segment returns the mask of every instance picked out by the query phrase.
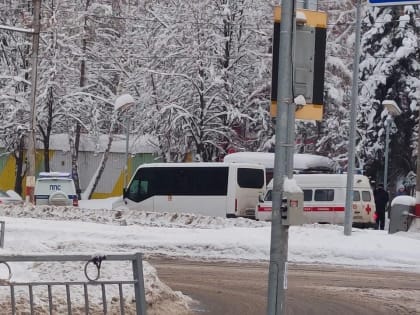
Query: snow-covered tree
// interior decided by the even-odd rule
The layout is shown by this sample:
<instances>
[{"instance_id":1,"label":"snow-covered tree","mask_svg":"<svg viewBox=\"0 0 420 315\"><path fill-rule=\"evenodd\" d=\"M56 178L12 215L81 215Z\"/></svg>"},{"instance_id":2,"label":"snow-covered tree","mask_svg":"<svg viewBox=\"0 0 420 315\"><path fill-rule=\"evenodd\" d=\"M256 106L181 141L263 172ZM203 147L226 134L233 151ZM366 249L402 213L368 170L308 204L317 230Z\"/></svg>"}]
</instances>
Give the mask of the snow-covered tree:
<instances>
[{"instance_id":1,"label":"snow-covered tree","mask_svg":"<svg viewBox=\"0 0 420 315\"><path fill-rule=\"evenodd\" d=\"M270 64L266 62L268 46L260 46L261 42L268 44L268 36L262 40L257 17L253 15L256 11L253 2L243 1L236 2L224 1L201 2L192 4L179 1L169 11L167 6L154 6L149 10L163 31L163 37L156 43L164 43L164 47L159 47L160 53L169 51L164 63L156 64L150 69L153 79L153 86L160 100L156 113L165 123L158 123L160 129L154 129L158 138L168 143L166 151L180 159L187 151L195 151L197 159L207 161L217 159L230 147L237 149L248 149L258 147L254 142L262 142L265 138L256 136L255 125L259 124L263 126L269 125L268 104L268 84ZM248 138L249 129L255 139ZM265 105L264 112L260 109Z\"/></svg>"},{"instance_id":2,"label":"snow-covered tree","mask_svg":"<svg viewBox=\"0 0 420 315\"><path fill-rule=\"evenodd\" d=\"M144 0L136 1L108 0L43 0L42 4L37 103L38 138L45 144L45 169L49 169L48 162L49 134L57 132L69 134L73 175L78 183L78 153L80 134L85 133L95 138L107 133L111 144L114 134L124 132L124 113L114 112L113 102L121 94L130 93L137 102L129 109L131 136L152 135L161 158L166 161L183 161L191 154L199 161L219 160L228 150L273 150L273 126L269 113L269 103L271 83L271 39L273 31L273 0L223 0L185 1ZM356 157L359 167L367 166L369 174L379 174L383 168L384 128L385 115L381 104L384 99L394 99L404 112L396 120L396 128L392 129L391 154L392 175L403 175L414 168L416 151L419 81L419 11L415 6L376 8L363 7L362 52L361 62ZM332 157L346 167L354 48L355 0L320 0L317 7L328 12L324 115L323 122L297 123L297 139L314 143L313 151ZM19 174L24 174L23 142L29 123L30 63L30 35L0 31L0 138L10 152L15 152L21 166ZM8 4L0 8L0 24L30 28L32 19L31 1L4 1ZM93 182L99 181L101 165ZM105 152L102 163L106 163L107 148ZM394 146L406 147L397 151ZM298 145L297 150L307 149Z\"/></svg>"},{"instance_id":3,"label":"snow-covered tree","mask_svg":"<svg viewBox=\"0 0 420 315\"><path fill-rule=\"evenodd\" d=\"M22 182L26 170L24 150L25 140L29 130L30 118L29 112L30 112L29 100L30 90L30 38L28 35L13 31L1 30L0 35L0 141L7 152L11 152L16 162L16 171L15 190L20 194L22 190ZM28 18L31 7L23 5L23 3L13 1L7 4L7 10L0 15L0 24L8 26L14 26L22 28L27 28L32 21Z\"/></svg>"},{"instance_id":4,"label":"snow-covered tree","mask_svg":"<svg viewBox=\"0 0 420 315\"><path fill-rule=\"evenodd\" d=\"M328 15L328 20L326 54L325 79L324 116L322 121L312 125L304 124L298 130L299 134L308 134L316 143L314 152L324 155L329 156L338 162L343 168L347 168L347 158L349 127L350 117L349 117L351 98L352 70L355 42L354 33L356 21L355 20L355 10L354 1L349 0L345 1L320 1L320 9L326 11Z\"/></svg>"},{"instance_id":5,"label":"snow-covered tree","mask_svg":"<svg viewBox=\"0 0 420 315\"><path fill-rule=\"evenodd\" d=\"M395 179L399 177L403 177L415 168L416 147L418 131L418 98L420 91L420 47L418 38L420 34L419 11L412 6L403 7L383 7L371 8L363 21L362 54L361 58L360 71L361 86L360 91L360 103L361 107L358 122L360 136L358 144L358 151L362 152L369 175L378 177L383 169L385 133L384 124L387 116L382 105L383 100L394 100L402 110L402 114L395 118L396 128L391 128L390 157L390 176Z\"/></svg>"}]
</instances>

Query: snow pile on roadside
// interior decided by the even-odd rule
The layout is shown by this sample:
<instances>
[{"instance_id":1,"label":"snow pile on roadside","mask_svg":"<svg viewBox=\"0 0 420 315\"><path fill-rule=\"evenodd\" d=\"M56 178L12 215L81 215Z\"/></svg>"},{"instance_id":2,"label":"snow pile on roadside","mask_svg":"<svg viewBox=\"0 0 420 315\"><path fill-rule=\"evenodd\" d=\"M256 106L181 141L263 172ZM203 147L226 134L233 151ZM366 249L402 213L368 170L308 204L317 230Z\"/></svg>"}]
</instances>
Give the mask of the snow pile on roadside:
<instances>
[{"instance_id":1,"label":"snow pile on roadside","mask_svg":"<svg viewBox=\"0 0 420 315\"><path fill-rule=\"evenodd\" d=\"M315 224L309 226L293 227L290 229L289 248L289 260L294 262L338 265L355 266L368 268L403 269L420 272L420 233L413 233L401 232L393 234L388 234L387 231L362 229L353 228L351 236L345 236L343 233L343 227L332 225L319 225Z\"/></svg>"},{"instance_id":2,"label":"snow pile on roadside","mask_svg":"<svg viewBox=\"0 0 420 315\"><path fill-rule=\"evenodd\" d=\"M146 301L148 305L147 313L152 315L155 314L171 314L175 315L180 314L185 314L189 313L189 305L194 301L189 297L184 295L178 291L174 291L159 279L155 268L146 263L149 270L145 269L146 277L145 276L146 297Z\"/></svg>"},{"instance_id":3,"label":"snow pile on roadside","mask_svg":"<svg viewBox=\"0 0 420 315\"><path fill-rule=\"evenodd\" d=\"M22 241L27 243L18 253L31 252L30 241L45 245L39 252L56 252L68 254L69 252L88 253L99 251L108 253L141 252L147 256L154 255L202 260L259 261L269 261L271 223L242 219L231 219L207 217L188 214L171 214L130 211L121 212L105 209L81 209L69 207L0 207L0 215L8 216L6 237L12 237L17 244L6 243L17 251ZM344 235L342 226L309 224L302 226L291 227L289 231L289 253L288 258L290 262L342 265L351 266L420 270L420 233L410 233L402 232L390 234L385 231L353 229L351 237Z\"/></svg>"},{"instance_id":4,"label":"snow pile on roadside","mask_svg":"<svg viewBox=\"0 0 420 315\"><path fill-rule=\"evenodd\" d=\"M18 263L9 263L12 271L11 282L55 282L78 281L83 282L87 280L84 274L84 262L50 262ZM190 314L189 305L193 300L178 291L174 291L165 284L161 282L157 275L156 269L144 260L143 265L147 310L148 314L160 315L167 314ZM131 263L125 262L106 261L101 266L100 281L129 281L133 279L131 271ZM103 313L102 288L91 283L87 285L88 292L89 308L92 313ZM33 288L35 309L37 314L47 314L49 307L48 293L47 286L37 286ZM71 285L70 292L72 310L74 314L84 314L85 303L84 288L80 285ZM118 285L105 285L107 308L111 314L120 314L120 294ZM57 314L67 313L66 288L62 285L51 287L53 299L53 308ZM22 314L29 310L28 286L14 286L17 312ZM122 285L124 304L124 310L126 314L135 314L136 306L133 285ZM2 315L11 312L10 297L10 289L6 286L0 286L0 307ZM3 268L0 272L0 278L7 278L7 272ZM91 271L92 275L96 275L96 271Z\"/></svg>"},{"instance_id":5,"label":"snow pile on roadside","mask_svg":"<svg viewBox=\"0 0 420 315\"><path fill-rule=\"evenodd\" d=\"M77 254L92 255L97 253L112 254L133 253L142 252L146 258L154 255L202 260L265 261L270 260L271 223L238 218L230 219L189 214L157 213L124 210L119 211L98 207L87 208L36 206L0 206L0 220L6 221L5 247L0 250L0 255L20 255ZM380 268L401 269L420 272L420 233L408 233L402 232L391 234L384 231L354 229L350 237L344 235L342 226L311 224L291 227L289 231L289 249L288 260L292 263L326 264L370 268ZM189 314L188 304L192 303L190 298L173 291L159 280L154 268L144 261L144 272L146 297L149 308L148 314ZM64 276L76 279L84 272L74 267L67 269L60 265L45 264L42 268L36 263L23 267L13 266L14 281L45 280L45 275ZM103 264L100 275L124 278L132 278L132 270L129 264L124 267L112 267L108 262ZM113 299L108 299L112 301L109 310L119 305ZM132 298L128 298L129 308L134 306ZM0 292L0 304L2 298L11 301ZM118 297L118 292L110 290L113 295ZM100 297L96 305L100 307ZM131 292L123 295L129 297ZM0 305L0 309L7 309ZM79 300L84 301L80 295Z\"/></svg>"},{"instance_id":6,"label":"snow pile on roadside","mask_svg":"<svg viewBox=\"0 0 420 315\"><path fill-rule=\"evenodd\" d=\"M409 232L418 233L420 233L420 218L414 218L411 225L409 229Z\"/></svg>"},{"instance_id":7,"label":"snow pile on roadside","mask_svg":"<svg viewBox=\"0 0 420 315\"><path fill-rule=\"evenodd\" d=\"M136 252L142 250L138 248L115 248L112 241L104 246L93 236L95 228L87 228L90 233L80 234L72 228L74 221L77 226L84 221L120 225L120 220L114 218L115 210L112 214L109 210L90 210L67 207L40 207L0 206L0 215L6 223L5 246L0 249L0 255L17 255L90 254L99 251L106 253ZM143 261L146 301L149 315L170 314L191 314L188 304L192 303L192 299L178 291L174 291L159 279L155 268L150 265L147 261ZM83 270L84 264L75 262L61 263L48 262L24 263L10 263L12 271L11 282L46 281L86 281ZM101 280L133 280L131 264L127 262L115 267L115 262L107 261L101 267ZM71 291L73 312L84 313L84 299L82 286L72 287ZM54 286L54 308L57 313L67 313L65 287L58 288ZM108 310L112 313L119 313L119 294L117 286L107 286L107 292ZM28 310L28 287L15 287L17 311L23 313ZM92 311L102 312L101 287L97 287L89 292L89 301ZM45 286L45 290L37 290L36 311L40 313L48 313L48 293ZM134 293L132 288L124 287L125 307L125 314L134 314L135 306ZM0 309L7 313L10 309L10 288L0 286ZM8 278L6 265L0 265L0 282ZM107 231L100 225L95 225L101 230ZM68 230L63 222L69 222ZM45 221L40 221L31 218L39 218ZM60 239L59 235L65 238Z\"/></svg>"},{"instance_id":8,"label":"snow pile on roadside","mask_svg":"<svg viewBox=\"0 0 420 315\"><path fill-rule=\"evenodd\" d=\"M5 216L57 220L65 220L112 224L121 225L134 225L154 227L206 228L247 227L265 227L270 225L270 223L251 220L242 218L228 219L220 217L214 217L184 213L163 213L149 212L134 210L87 209L75 207L65 206L58 207L54 206L13 206L4 205L0 207L0 216Z\"/></svg>"}]
</instances>

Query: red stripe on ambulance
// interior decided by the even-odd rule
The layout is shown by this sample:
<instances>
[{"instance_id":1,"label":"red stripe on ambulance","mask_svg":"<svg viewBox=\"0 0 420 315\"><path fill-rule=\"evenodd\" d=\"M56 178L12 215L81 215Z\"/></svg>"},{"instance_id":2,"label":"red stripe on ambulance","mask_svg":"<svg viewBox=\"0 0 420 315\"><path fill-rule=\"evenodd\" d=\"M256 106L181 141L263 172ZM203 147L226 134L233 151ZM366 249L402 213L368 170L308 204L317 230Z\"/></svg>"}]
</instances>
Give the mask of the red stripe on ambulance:
<instances>
[{"instance_id":1,"label":"red stripe on ambulance","mask_svg":"<svg viewBox=\"0 0 420 315\"><path fill-rule=\"evenodd\" d=\"M258 210L259 212L272 211L272 207L266 207L258 205Z\"/></svg>"},{"instance_id":2,"label":"red stripe on ambulance","mask_svg":"<svg viewBox=\"0 0 420 315\"><path fill-rule=\"evenodd\" d=\"M332 206L334 207L304 207L304 211L311 212L321 211L324 212L336 212L345 211L345 207L340 207L342 206L336 207Z\"/></svg>"}]
</instances>

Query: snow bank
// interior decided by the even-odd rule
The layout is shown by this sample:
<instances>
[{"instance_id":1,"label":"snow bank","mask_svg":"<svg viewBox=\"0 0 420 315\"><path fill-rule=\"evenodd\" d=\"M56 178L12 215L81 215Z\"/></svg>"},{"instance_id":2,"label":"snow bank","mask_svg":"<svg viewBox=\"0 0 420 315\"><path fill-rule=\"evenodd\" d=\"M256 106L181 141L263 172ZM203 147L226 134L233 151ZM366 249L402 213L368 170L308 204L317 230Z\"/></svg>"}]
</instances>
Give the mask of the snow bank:
<instances>
[{"instance_id":1,"label":"snow bank","mask_svg":"<svg viewBox=\"0 0 420 315\"><path fill-rule=\"evenodd\" d=\"M156 227L165 227L202 228L206 229L215 228L217 229L229 227L262 227L267 226L271 223L265 222L259 222L243 218L229 219L184 213L161 213L132 210L113 210L100 208L96 209L89 209L67 206L55 207L57 206L24 206L20 207L3 205L0 209L0 215L7 216L33 218L55 220L61 220L91 222L96 223L120 225L132 225Z\"/></svg>"},{"instance_id":2,"label":"snow bank","mask_svg":"<svg viewBox=\"0 0 420 315\"><path fill-rule=\"evenodd\" d=\"M156 315L161 314L189 314L189 304L193 300L178 291L174 291L165 284L160 281L155 268L144 260L143 265L147 310L148 314ZM86 281L83 270L85 263L73 262L38 262L36 263L11 263L12 275L11 282L22 282L41 281L45 282ZM132 268L130 262L110 262L104 261L101 266L101 275L100 280L104 281L121 280L132 280L131 272ZM35 310L37 314L49 314L48 291L46 286L38 286L34 289L34 298ZM88 285L89 310L93 314L103 314L102 291L99 286ZM53 298L53 307L56 314L67 314L66 290L64 286L52 286ZM72 310L73 314L84 314L84 286L74 285L70 287ZM118 285L106 285L107 310L111 314L120 314L119 291ZM26 314L29 308L28 288L24 286L15 286L16 308L18 314ZM124 308L125 314L135 314L136 307L133 286L123 285ZM0 302L1 314L11 314L10 299L10 287L0 287Z\"/></svg>"},{"instance_id":3,"label":"snow bank","mask_svg":"<svg viewBox=\"0 0 420 315\"><path fill-rule=\"evenodd\" d=\"M391 207L397 204L402 205L411 206L415 206L416 202L416 200L414 197L405 195L400 195L402 196L397 196L393 199L391 203Z\"/></svg>"},{"instance_id":4,"label":"snow bank","mask_svg":"<svg viewBox=\"0 0 420 315\"><path fill-rule=\"evenodd\" d=\"M230 219L183 214L156 213L136 211L118 211L106 209L85 209L81 208L40 206L36 207L16 206L0 206L0 220L6 221L5 248L0 249L0 254L93 254L97 253L116 254L142 252L146 259L152 255L193 259L197 260L260 261L269 261L270 255L271 223L243 219ZM352 236L344 236L342 226L312 224L289 228L289 250L288 261L297 263L324 264L371 268L399 269L420 272L420 232L400 232L390 235L386 231L353 229ZM159 281L152 266L145 264L146 291L148 302L154 307L164 309L155 314L175 314L171 307L185 309L190 300L179 293L172 291ZM42 267L34 266L17 269L20 279L36 279L50 273L59 274L72 274L61 266L57 268L50 265ZM104 269L104 274L114 275L116 270L125 270L123 276L132 269L128 268L111 268L109 272Z\"/></svg>"},{"instance_id":5,"label":"snow bank","mask_svg":"<svg viewBox=\"0 0 420 315\"><path fill-rule=\"evenodd\" d=\"M141 252L147 255L161 255L172 257L212 260L253 261L269 261L270 250L271 224L247 219L228 219L217 217L208 217L189 214L176 214L129 211L119 211L104 209L81 209L70 207L34 207L2 206L0 210L0 216L7 216L6 244L19 253L32 252L54 252L67 253L75 251L90 254L97 251L106 253ZM384 231L354 229L350 237L344 235L342 226L312 224L289 228L289 262L329 264L364 267L408 269L412 271L420 271L420 234L402 232L391 234ZM12 238L14 244L12 246L7 238ZM28 218L42 218L42 220Z\"/></svg>"}]
</instances>

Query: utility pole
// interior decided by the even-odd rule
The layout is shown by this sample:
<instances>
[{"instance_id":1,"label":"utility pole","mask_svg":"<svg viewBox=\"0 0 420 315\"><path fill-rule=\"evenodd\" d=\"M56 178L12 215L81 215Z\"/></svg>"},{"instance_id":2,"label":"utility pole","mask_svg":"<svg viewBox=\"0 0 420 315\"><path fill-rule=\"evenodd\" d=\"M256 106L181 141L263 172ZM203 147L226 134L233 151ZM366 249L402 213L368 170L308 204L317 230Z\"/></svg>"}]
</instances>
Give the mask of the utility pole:
<instances>
[{"instance_id":1,"label":"utility pole","mask_svg":"<svg viewBox=\"0 0 420 315\"><path fill-rule=\"evenodd\" d=\"M418 217L420 217L420 120L419 122L418 136L417 151L417 158L416 177L416 196L415 215Z\"/></svg>"},{"instance_id":2,"label":"utility pole","mask_svg":"<svg viewBox=\"0 0 420 315\"><path fill-rule=\"evenodd\" d=\"M278 93L277 102L276 125L275 155L272 218L268 292L267 315L280 315L285 313L285 299L287 287L287 266L288 244L288 235L289 227L282 224L281 211L281 206L284 189L284 178L290 170L287 169L293 166L293 161L288 161L289 158L293 159L293 154L289 154L291 149L293 151L294 143L288 143L292 137L290 137L294 129L291 128L294 123L294 118L292 122L290 117L294 117L294 103L292 93L292 42L293 38L292 34L294 19L294 0L283 0L281 4L281 15L280 34L278 68Z\"/></svg>"},{"instance_id":3,"label":"utility pole","mask_svg":"<svg viewBox=\"0 0 420 315\"><path fill-rule=\"evenodd\" d=\"M37 80L38 51L39 45L40 23L41 0L33 0L33 33L32 44L31 67L32 65L31 74L31 83L30 116L30 128L29 133L27 154L28 168L26 179L26 201L33 203L34 201L35 173L36 175L36 102Z\"/></svg>"},{"instance_id":4,"label":"utility pole","mask_svg":"<svg viewBox=\"0 0 420 315\"><path fill-rule=\"evenodd\" d=\"M356 123L356 111L358 103L358 83L360 52L361 21L361 0L357 0L356 18L355 29L356 34L355 41L355 50L353 62L352 92L350 116L349 146L348 155L347 183L345 208L344 227L344 233L347 237L351 235L353 216L353 196L355 153Z\"/></svg>"}]
</instances>

